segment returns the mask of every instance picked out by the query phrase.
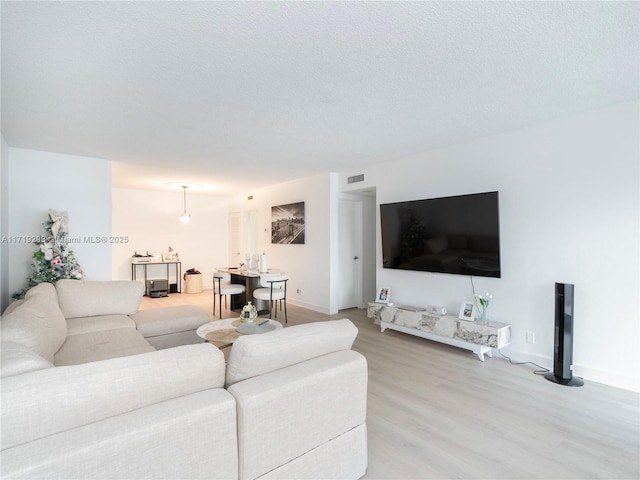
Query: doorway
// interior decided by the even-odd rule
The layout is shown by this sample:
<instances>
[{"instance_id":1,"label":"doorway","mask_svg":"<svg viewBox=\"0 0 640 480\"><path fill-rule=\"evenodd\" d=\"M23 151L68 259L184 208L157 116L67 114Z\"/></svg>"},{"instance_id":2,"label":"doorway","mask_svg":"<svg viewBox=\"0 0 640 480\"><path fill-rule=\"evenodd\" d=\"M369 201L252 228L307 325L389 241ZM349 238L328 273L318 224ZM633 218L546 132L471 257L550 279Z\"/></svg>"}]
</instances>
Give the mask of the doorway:
<instances>
[{"instance_id":1,"label":"doorway","mask_svg":"<svg viewBox=\"0 0 640 480\"><path fill-rule=\"evenodd\" d=\"M340 284L338 300L338 310L340 310L362 306L362 295L363 266L362 262L363 240L362 224L363 220L363 208L362 201L357 199L340 199L339 216L339 225L340 239L339 246Z\"/></svg>"},{"instance_id":2,"label":"doorway","mask_svg":"<svg viewBox=\"0 0 640 480\"><path fill-rule=\"evenodd\" d=\"M339 200L339 240L338 255L339 263L338 310L350 308L363 308L367 302L374 299L376 284L375 278L376 272L375 264L376 250L375 232L376 226L376 202L375 189L370 189L360 192L342 194Z\"/></svg>"},{"instance_id":3,"label":"doorway","mask_svg":"<svg viewBox=\"0 0 640 480\"><path fill-rule=\"evenodd\" d=\"M242 212L233 212L229 214L229 265L238 267L245 262L245 258L248 253L254 254L258 253L258 210L251 210Z\"/></svg>"}]
</instances>

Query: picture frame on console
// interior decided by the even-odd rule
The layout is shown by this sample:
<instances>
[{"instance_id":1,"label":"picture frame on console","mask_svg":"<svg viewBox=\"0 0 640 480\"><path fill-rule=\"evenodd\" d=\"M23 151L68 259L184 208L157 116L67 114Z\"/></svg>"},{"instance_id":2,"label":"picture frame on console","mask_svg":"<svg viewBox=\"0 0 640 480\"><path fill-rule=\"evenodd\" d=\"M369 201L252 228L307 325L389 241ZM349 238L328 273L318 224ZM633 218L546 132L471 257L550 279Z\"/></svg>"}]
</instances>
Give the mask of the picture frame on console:
<instances>
[{"instance_id":1,"label":"picture frame on console","mask_svg":"<svg viewBox=\"0 0 640 480\"><path fill-rule=\"evenodd\" d=\"M165 262L171 262L172 260L172 256L171 252L163 252L162 257L162 261Z\"/></svg>"},{"instance_id":2,"label":"picture frame on console","mask_svg":"<svg viewBox=\"0 0 640 480\"><path fill-rule=\"evenodd\" d=\"M477 315L477 307L473 301L464 301L461 305L459 315L459 319L473 322Z\"/></svg>"},{"instance_id":3,"label":"picture frame on console","mask_svg":"<svg viewBox=\"0 0 640 480\"><path fill-rule=\"evenodd\" d=\"M379 303L383 303L388 304L389 302L390 293L390 289L387 287L380 287L378 290L376 297L376 302Z\"/></svg>"}]
</instances>

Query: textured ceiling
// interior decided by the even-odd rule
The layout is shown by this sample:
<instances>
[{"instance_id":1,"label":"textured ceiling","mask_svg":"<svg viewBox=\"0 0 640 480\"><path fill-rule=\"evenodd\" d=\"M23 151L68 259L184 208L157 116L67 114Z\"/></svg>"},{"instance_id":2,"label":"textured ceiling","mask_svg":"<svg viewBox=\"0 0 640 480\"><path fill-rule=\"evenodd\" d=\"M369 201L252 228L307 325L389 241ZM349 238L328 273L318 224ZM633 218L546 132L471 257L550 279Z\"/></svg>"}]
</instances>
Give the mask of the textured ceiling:
<instances>
[{"instance_id":1,"label":"textured ceiling","mask_svg":"<svg viewBox=\"0 0 640 480\"><path fill-rule=\"evenodd\" d=\"M9 146L103 158L114 161L113 186L161 189L170 181L203 183L209 193L227 193L240 186L245 191L264 185L329 171L348 170L638 97L639 83L639 4L635 2L102 2L2 2L1 60L2 132Z\"/></svg>"}]
</instances>

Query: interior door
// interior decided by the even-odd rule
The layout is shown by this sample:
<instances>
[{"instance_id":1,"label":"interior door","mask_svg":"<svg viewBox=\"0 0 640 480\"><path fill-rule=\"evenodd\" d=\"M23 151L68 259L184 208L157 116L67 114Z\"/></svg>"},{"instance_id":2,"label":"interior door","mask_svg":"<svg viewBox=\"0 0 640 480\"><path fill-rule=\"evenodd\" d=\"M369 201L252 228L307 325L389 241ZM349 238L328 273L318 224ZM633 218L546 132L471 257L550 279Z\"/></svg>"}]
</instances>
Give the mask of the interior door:
<instances>
[{"instance_id":1,"label":"interior door","mask_svg":"<svg viewBox=\"0 0 640 480\"><path fill-rule=\"evenodd\" d=\"M238 267L242 261L241 254L241 245L240 222L240 215L237 211L229 214L229 266Z\"/></svg>"},{"instance_id":2,"label":"interior door","mask_svg":"<svg viewBox=\"0 0 640 480\"><path fill-rule=\"evenodd\" d=\"M339 284L338 309L361 307L363 303L362 298L362 288L363 266L362 258L363 244L363 203L358 200L341 199L339 203Z\"/></svg>"}]
</instances>

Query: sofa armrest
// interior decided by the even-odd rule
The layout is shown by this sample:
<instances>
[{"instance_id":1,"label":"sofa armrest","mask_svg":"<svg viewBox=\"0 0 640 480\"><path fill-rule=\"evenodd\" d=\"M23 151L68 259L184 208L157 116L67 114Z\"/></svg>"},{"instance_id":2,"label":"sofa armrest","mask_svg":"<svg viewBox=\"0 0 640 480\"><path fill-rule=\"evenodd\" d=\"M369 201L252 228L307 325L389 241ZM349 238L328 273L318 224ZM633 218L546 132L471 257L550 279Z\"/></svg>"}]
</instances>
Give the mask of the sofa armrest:
<instances>
[{"instance_id":1,"label":"sofa armrest","mask_svg":"<svg viewBox=\"0 0 640 480\"><path fill-rule=\"evenodd\" d=\"M4 378L0 381L2 388L0 422L2 426L0 448L5 449L10 447L174 398L204 390L223 387L225 367L224 354L211 344L198 344L77 365L51 368Z\"/></svg>"},{"instance_id":2,"label":"sofa armrest","mask_svg":"<svg viewBox=\"0 0 640 480\"><path fill-rule=\"evenodd\" d=\"M359 352L343 350L315 358L233 384L228 390L236 399L238 424L239 477L243 479L257 478L279 467L364 424L366 419L368 370L366 359ZM366 444L360 450L366 452Z\"/></svg>"}]
</instances>

